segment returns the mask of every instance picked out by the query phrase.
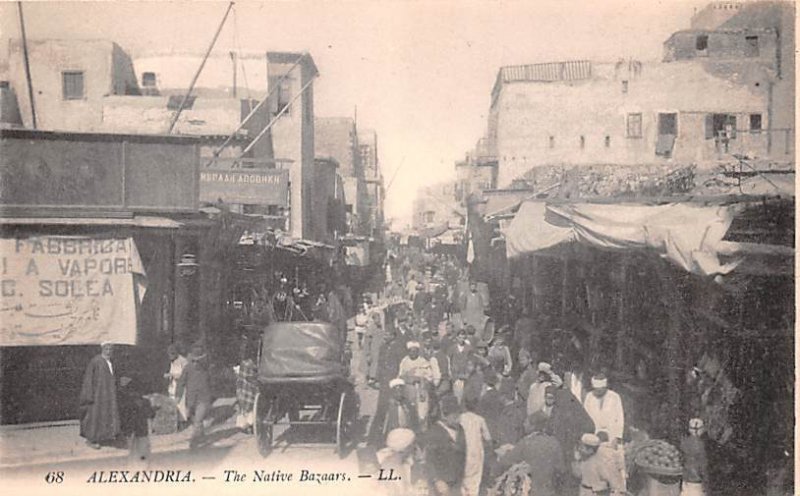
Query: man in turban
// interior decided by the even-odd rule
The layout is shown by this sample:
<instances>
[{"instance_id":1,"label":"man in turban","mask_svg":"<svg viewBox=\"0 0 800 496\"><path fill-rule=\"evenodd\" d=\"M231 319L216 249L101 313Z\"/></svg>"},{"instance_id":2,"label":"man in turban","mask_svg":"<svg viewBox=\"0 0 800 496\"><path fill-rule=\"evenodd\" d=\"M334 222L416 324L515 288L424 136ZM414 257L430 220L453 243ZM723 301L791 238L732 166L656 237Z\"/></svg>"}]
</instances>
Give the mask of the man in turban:
<instances>
[{"instance_id":1,"label":"man in turban","mask_svg":"<svg viewBox=\"0 0 800 496\"><path fill-rule=\"evenodd\" d=\"M621 472L618 467L612 451L600 446L602 441L596 434L583 434L573 465L573 474L580 478L580 484L579 496L596 496L600 494L611 496L625 496L625 481Z\"/></svg>"},{"instance_id":2,"label":"man in turban","mask_svg":"<svg viewBox=\"0 0 800 496\"><path fill-rule=\"evenodd\" d=\"M114 344L104 341L101 345L101 353L95 356L89 363L84 374L79 400L80 417L80 436L86 439L87 445L95 449L100 449L101 445L113 442L120 433L120 419L117 400L117 387L114 367L111 361Z\"/></svg>"},{"instance_id":3,"label":"man in turban","mask_svg":"<svg viewBox=\"0 0 800 496\"><path fill-rule=\"evenodd\" d=\"M559 388L562 384L561 378L554 373L550 364L546 362L540 362L537 367L538 373L537 381L531 384L527 397L527 414L530 415L537 411L541 410L545 403L545 391L548 385L554 385Z\"/></svg>"},{"instance_id":4,"label":"man in turban","mask_svg":"<svg viewBox=\"0 0 800 496\"><path fill-rule=\"evenodd\" d=\"M708 462L703 437L702 437L705 430L703 420L699 418L692 418L689 423L689 435L681 440L680 446L683 457L683 466L682 489L681 496L705 496L708 483Z\"/></svg>"},{"instance_id":5,"label":"man in turban","mask_svg":"<svg viewBox=\"0 0 800 496\"><path fill-rule=\"evenodd\" d=\"M388 472L390 469L397 479L389 481L388 496L404 496L413 493L412 467L414 462L413 458L416 436L413 430L406 428L397 428L390 431L386 437L385 447L378 451L376 455L378 466Z\"/></svg>"},{"instance_id":6,"label":"man in turban","mask_svg":"<svg viewBox=\"0 0 800 496\"><path fill-rule=\"evenodd\" d=\"M607 446L610 452L615 458L615 462L622 472L624 472L624 452L622 444L624 429L624 411L620 395L608 387L608 380L605 374L597 374L591 378L592 391L584 400L584 408L593 421L596 433L606 432L608 436ZM623 488L625 480L622 476Z\"/></svg>"},{"instance_id":7,"label":"man in turban","mask_svg":"<svg viewBox=\"0 0 800 496\"><path fill-rule=\"evenodd\" d=\"M586 396L583 405L585 409L595 424L595 432L604 431L608 433L609 441L615 444L621 441L623 437L624 423L624 414L622 402L619 394L608 388L608 380L605 374L599 374L592 377L591 381L592 389L591 393Z\"/></svg>"}]
</instances>

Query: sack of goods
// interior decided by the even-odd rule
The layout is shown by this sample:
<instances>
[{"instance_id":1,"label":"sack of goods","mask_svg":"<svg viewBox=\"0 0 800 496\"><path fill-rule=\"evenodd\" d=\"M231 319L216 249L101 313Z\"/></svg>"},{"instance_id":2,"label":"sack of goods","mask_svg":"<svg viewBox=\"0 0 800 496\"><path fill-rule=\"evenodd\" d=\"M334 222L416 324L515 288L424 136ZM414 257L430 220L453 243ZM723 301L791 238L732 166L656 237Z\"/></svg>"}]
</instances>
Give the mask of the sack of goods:
<instances>
[{"instance_id":1,"label":"sack of goods","mask_svg":"<svg viewBox=\"0 0 800 496\"><path fill-rule=\"evenodd\" d=\"M178 410L175 401L168 396L161 394L152 394L149 397L156 412L155 416L151 422L151 434L158 435L171 434L177 432L178 428Z\"/></svg>"},{"instance_id":2,"label":"sack of goods","mask_svg":"<svg viewBox=\"0 0 800 496\"><path fill-rule=\"evenodd\" d=\"M488 493L493 496L536 496L531 493L531 482L529 474L530 468L527 463L522 462L513 465L497 479L494 485Z\"/></svg>"}]
</instances>

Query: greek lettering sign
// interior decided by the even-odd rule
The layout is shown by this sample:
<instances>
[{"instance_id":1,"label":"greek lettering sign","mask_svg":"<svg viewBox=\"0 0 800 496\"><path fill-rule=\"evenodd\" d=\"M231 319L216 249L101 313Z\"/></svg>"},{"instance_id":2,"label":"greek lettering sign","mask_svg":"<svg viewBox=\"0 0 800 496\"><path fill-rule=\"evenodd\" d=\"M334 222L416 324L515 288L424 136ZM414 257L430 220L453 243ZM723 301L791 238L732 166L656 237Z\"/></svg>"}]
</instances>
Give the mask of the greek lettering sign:
<instances>
[{"instance_id":1,"label":"greek lettering sign","mask_svg":"<svg viewBox=\"0 0 800 496\"><path fill-rule=\"evenodd\" d=\"M258 170L254 169L244 170L204 170L200 172L200 201L209 202L215 202L221 199L228 203L287 206L288 176L288 170L266 169Z\"/></svg>"},{"instance_id":2,"label":"greek lettering sign","mask_svg":"<svg viewBox=\"0 0 800 496\"><path fill-rule=\"evenodd\" d=\"M144 294L144 270L133 238L97 239L81 237L46 236L21 239L0 239L0 346L82 345L97 344L106 341L122 344L136 344L137 306Z\"/></svg>"}]
</instances>

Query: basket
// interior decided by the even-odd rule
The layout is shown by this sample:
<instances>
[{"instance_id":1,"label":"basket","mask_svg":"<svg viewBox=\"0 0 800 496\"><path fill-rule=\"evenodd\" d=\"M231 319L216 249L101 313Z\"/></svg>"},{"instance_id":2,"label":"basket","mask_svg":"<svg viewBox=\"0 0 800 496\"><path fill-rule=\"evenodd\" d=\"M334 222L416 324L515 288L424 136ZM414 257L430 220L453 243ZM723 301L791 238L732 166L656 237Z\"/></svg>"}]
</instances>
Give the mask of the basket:
<instances>
[{"instance_id":1,"label":"basket","mask_svg":"<svg viewBox=\"0 0 800 496\"><path fill-rule=\"evenodd\" d=\"M682 475L682 468L673 468L663 467L651 465L646 465L637 460L635 464L645 472L649 474L665 476L678 476Z\"/></svg>"}]
</instances>

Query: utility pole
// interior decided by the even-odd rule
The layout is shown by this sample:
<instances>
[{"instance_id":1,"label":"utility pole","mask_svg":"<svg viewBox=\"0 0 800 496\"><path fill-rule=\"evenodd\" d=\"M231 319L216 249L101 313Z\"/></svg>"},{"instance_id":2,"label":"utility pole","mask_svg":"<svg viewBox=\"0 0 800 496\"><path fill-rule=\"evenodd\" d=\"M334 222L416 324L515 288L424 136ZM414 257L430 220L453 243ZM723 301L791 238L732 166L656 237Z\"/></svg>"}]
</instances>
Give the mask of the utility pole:
<instances>
[{"instance_id":1,"label":"utility pole","mask_svg":"<svg viewBox=\"0 0 800 496\"><path fill-rule=\"evenodd\" d=\"M29 61L29 57L23 12L22 1L17 2L21 34L24 58L24 62L28 91L29 99L31 108L32 122L33 129L37 129L37 122L34 99L34 93L32 84L32 80Z\"/></svg>"}]
</instances>

